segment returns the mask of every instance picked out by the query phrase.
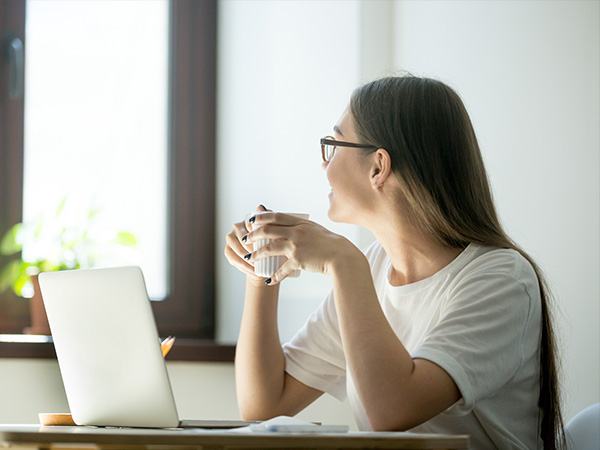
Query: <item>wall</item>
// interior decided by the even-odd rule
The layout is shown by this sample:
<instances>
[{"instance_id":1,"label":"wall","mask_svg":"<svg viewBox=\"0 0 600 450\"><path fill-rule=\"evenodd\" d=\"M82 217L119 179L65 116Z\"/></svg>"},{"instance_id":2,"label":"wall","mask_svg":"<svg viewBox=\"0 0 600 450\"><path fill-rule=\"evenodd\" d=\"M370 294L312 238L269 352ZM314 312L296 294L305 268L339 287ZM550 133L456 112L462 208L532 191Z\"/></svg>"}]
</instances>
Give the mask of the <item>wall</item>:
<instances>
[{"instance_id":1,"label":"wall","mask_svg":"<svg viewBox=\"0 0 600 450\"><path fill-rule=\"evenodd\" d=\"M65 412L69 410L57 363L51 360L0 359L0 423L38 423L38 413ZM187 419L239 419L235 390L233 363L210 363L168 362L167 367L180 418ZM297 416L301 419L333 424L347 424L355 429L354 423L346 403L341 403L331 397L324 396Z\"/></svg>"},{"instance_id":2,"label":"wall","mask_svg":"<svg viewBox=\"0 0 600 450\"><path fill-rule=\"evenodd\" d=\"M320 1L316 2L294 1L221 1L219 19L218 151L217 160L218 197L216 254L223 255L225 235L231 231L233 223L241 221L261 203L274 210L309 213L311 218L356 240L359 233L355 227L330 223L327 216L329 186L322 171L319 138L329 134L348 101L349 94L360 80L359 30L359 2ZM305 273L297 280L287 280L282 284L279 313L281 340L289 339L329 291L329 280L322 276ZM225 342L236 342L244 298L245 276L221 257L217 261L218 285L218 338Z\"/></svg>"},{"instance_id":3,"label":"wall","mask_svg":"<svg viewBox=\"0 0 600 450\"><path fill-rule=\"evenodd\" d=\"M556 297L556 316L561 338L567 418L600 398L600 337L599 333L600 303L599 275L600 231L599 216L600 30L600 3L587 1L519 2L492 1L488 2L407 1L396 4L395 15L394 60L396 67L421 75L427 75L445 80L459 91L471 116L486 163L500 215L510 235L534 256L546 273Z\"/></svg>"}]
</instances>

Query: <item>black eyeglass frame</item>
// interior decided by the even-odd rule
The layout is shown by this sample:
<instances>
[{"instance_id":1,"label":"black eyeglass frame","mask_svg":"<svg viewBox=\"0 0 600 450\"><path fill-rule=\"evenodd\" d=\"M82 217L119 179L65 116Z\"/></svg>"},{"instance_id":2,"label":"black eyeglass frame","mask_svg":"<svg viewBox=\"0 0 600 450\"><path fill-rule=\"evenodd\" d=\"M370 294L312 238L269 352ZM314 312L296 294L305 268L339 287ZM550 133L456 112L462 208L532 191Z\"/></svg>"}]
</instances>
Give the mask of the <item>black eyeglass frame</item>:
<instances>
[{"instance_id":1,"label":"black eyeglass frame","mask_svg":"<svg viewBox=\"0 0 600 450\"><path fill-rule=\"evenodd\" d=\"M360 148L377 150L379 147L371 145L367 145L363 144L346 142L342 141L335 140L332 136L327 136L320 139L321 150L322 154L322 158L324 162L329 162L335 153L335 147L343 147ZM325 152L325 145L332 145L334 148L330 159L326 159Z\"/></svg>"}]
</instances>

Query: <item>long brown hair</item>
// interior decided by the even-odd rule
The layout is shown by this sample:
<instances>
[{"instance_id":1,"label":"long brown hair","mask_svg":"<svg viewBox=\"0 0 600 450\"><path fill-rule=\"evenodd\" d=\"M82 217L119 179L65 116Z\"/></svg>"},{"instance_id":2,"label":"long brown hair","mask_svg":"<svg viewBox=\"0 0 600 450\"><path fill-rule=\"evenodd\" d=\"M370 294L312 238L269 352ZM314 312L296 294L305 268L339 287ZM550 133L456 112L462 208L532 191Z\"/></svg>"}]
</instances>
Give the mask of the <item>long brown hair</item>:
<instances>
[{"instance_id":1,"label":"long brown hair","mask_svg":"<svg viewBox=\"0 0 600 450\"><path fill-rule=\"evenodd\" d=\"M408 206L411 222L446 245L457 248L464 248L470 243L474 243L516 250L529 261L537 275L541 297L542 323L540 361L540 385L539 406L542 417L539 433L544 443L544 449L565 448L558 382L557 352L550 308L551 296L543 274L531 257L512 241L503 230L497 215L480 149L468 114L459 96L449 87L440 81L410 76L384 78L371 82L355 90L351 97L350 106L356 133L363 143L386 149L391 156L392 168L400 182L403 200Z\"/></svg>"}]
</instances>

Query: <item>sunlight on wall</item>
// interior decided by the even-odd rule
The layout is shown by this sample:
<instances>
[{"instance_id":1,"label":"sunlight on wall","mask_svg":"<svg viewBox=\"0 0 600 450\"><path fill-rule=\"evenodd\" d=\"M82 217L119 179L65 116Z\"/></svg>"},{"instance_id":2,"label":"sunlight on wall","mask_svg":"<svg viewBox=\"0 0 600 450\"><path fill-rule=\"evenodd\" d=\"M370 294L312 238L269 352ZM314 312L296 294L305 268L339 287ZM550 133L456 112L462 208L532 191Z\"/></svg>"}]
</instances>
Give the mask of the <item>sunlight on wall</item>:
<instances>
[{"instance_id":1,"label":"sunlight on wall","mask_svg":"<svg viewBox=\"0 0 600 450\"><path fill-rule=\"evenodd\" d=\"M395 13L395 56L397 65L416 74L441 78L459 91L471 116L489 174L500 216L510 235L535 258L545 272L556 297L558 307L556 317L560 334L565 381L566 418L592 403L600 401L600 336L598 320L600 313L599 217L600 191L599 179L600 67L600 3L587 1L529 2L431 2L400 2Z\"/></svg>"},{"instance_id":2,"label":"sunlight on wall","mask_svg":"<svg viewBox=\"0 0 600 450\"><path fill-rule=\"evenodd\" d=\"M309 213L312 219L345 234L352 239L357 239L357 228L334 224L327 219L329 187L321 167L319 138L329 133L347 104L351 92L359 81L359 2L307 2L301 1L281 2L259 1L237 2L222 1L220 5L219 23L218 158L217 264L219 277L218 338L223 341L234 342L237 336L243 301L245 278L222 257L226 234L230 231L234 222L238 222L261 203L274 210ZM286 280L281 287L280 330L282 339L288 339L302 324L307 315L323 300L329 289L329 280L322 276L304 273L296 280Z\"/></svg>"}]
</instances>

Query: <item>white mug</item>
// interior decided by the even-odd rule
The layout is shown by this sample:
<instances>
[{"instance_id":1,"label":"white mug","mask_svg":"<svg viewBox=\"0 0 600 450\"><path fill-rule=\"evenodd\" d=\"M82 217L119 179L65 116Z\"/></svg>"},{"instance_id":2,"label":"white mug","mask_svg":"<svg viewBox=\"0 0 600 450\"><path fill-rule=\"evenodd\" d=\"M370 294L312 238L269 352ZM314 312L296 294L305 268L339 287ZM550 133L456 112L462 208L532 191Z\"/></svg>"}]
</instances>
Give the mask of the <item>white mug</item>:
<instances>
[{"instance_id":1,"label":"white mug","mask_svg":"<svg viewBox=\"0 0 600 450\"><path fill-rule=\"evenodd\" d=\"M284 256L272 256L256 261L254 268L255 274L261 277L271 277L288 259ZM272 239L264 239L253 244L253 250L255 251L264 246L275 241ZM309 219L309 214L295 213L285 213L296 217L305 220ZM300 276L300 270L295 270L287 276L290 277L295 278ZM258 212L257 214L265 213L263 212ZM258 229L253 226L253 230Z\"/></svg>"}]
</instances>

